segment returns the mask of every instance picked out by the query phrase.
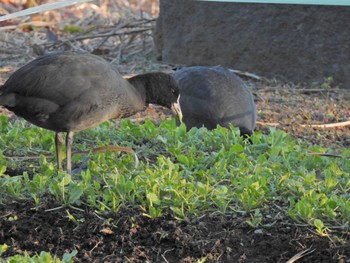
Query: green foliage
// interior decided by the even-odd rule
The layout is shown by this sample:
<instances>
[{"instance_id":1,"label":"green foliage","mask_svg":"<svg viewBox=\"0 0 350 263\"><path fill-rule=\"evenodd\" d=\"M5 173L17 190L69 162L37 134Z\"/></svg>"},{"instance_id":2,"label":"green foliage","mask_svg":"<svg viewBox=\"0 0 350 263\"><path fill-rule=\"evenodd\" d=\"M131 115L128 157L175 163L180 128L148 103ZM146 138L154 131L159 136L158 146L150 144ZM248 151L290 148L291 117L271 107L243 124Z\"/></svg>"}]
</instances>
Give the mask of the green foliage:
<instances>
[{"instance_id":1,"label":"green foliage","mask_svg":"<svg viewBox=\"0 0 350 263\"><path fill-rule=\"evenodd\" d=\"M327 236L329 231L329 229L325 227L323 222L321 221L322 220L316 219L314 221L314 226L315 226L318 233L322 236Z\"/></svg>"},{"instance_id":2,"label":"green foliage","mask_svg":"<svg viewBox=\"0 0 350 263\"><path fill-rule=\"evenodd\" d=\"M29 256L27 252L24 252L24 255L17 255L5 258L1 258L1 256L7 249L8 247L5 243L4 245L0 245L0 258L1 262L8 263L29 263L27 262L34 263L70 263L74 262L73 260L74 256L76 256L77 252L78 251L74 250L70 253L65 253L61 259L55 256L53 256L49 253L43 251L38 254L34 256Z\"/></svg>"},{"instance_id":3,"label":"green foliage","mask_svg":"<svg viewBox=\"0 0 350 263\"><path fill-rule=\"evenodd\" d=\"M246 223L252 227L256 228L257 227L261 224L263 218L261 213L259 209L256 209L253 216L251 213L251 220L247 220Z\"/></svg>"},{"instance_id":4,"label":"green foliage","mask_svg":"<svg viewBox=\"0 0 350 263\"><path fill-rule=\"evenodd\" d=\"M345 149L340 153L343 158L333 158L309 155L307 151L318 152L326 152L322 147L301 145L281 130L271 129L268 135L256 131L251 137L252 144L239 136L239 131L235 128L227 129L220 127L212 131L194 128L187 132L184 124L177 127L174 120L167 120L158 127L148 120L142 125L134 124L127 120L123 120L118 124L111 122L104 123L94 129L78 133L75 139L75 147L85 150L104 145L115 145L134 148L141 162L135 169L134 157L129 154L109 151L88 155L88 169L72 175L56 171L55 161L39 154L53 155L54 151L53 133L27 124L23 120L10 124L5 117L0 116L0 180L1 202L14 199L33 199L38 206L49 197L66 206L89 205L101 212L112 211L116 212L123 206L139 206L149 217L156 217L170 211L179 218L184 218L190 215L198 215L212 211L219 211L223 213L241 213L251 215L247 223L256 227L262 223L266 214L272 215L277 212L272 208L278 206L293 220L314 225L319 233L323 233L327 226L348 226L350 215L349 189L350 149ZM5 173L6 167L15 167L19 164L16 156L41 155L25 167L31 171L30 176L25 172L16 176L10 176ZM72 158L78 166L86 156L76 155ZM79 220L67 214L72 221L79 225Z\"/></svg>"}]
</instances>

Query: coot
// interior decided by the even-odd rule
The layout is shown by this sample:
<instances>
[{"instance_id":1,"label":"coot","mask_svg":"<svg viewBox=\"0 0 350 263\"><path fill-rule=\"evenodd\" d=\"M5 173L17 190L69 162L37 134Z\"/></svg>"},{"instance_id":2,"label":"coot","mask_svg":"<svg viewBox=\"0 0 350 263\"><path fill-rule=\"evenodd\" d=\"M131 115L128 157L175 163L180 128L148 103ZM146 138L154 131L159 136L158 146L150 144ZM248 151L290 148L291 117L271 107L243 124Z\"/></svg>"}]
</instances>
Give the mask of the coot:
<instances>
[{"instance_id":1,"label":"coot","mask_svg":"<svg viewBox=\"0 0 350 263\"><path fill-rule=\"evenodd\" d=\"M256 107L252 95L242 80L235 74L226 68L217 66L213 67L195 66L183 68L174 72L173 76L180 88L180 104L183 115L183 121L189 129L193 127L200 127L204 126L209 129L215 129L218 124L223 127L229 127L232 123L235 127L239 127L242 135L247 134L251 134L255 127L256 123Z\"/></svg>"},{"instance_id":2,"label":"coot","mask_svg":"<svg viewBox=\"0 0 350 263\"><path fill-rule=\"evenodd\" d=\"M125 81L122 76L114 70L108 62L97 56L86 53L62 52L49 54L39 57L17 70L5 83L0 89L0 104L17 115L38 126L56 132L55 139L58 170L62 168L62 159L61 150L63 142L62 132L67 133L66 139L67 157L67 172L71 172L71 150L74 133L91 128L107 120L127 117L143 109L147 103L158 104L172 109L175 114L181 115L181 110L179 106L179 87L170 75L163 73L149 73L133 77Z\"/></svg>"}]
</instances>

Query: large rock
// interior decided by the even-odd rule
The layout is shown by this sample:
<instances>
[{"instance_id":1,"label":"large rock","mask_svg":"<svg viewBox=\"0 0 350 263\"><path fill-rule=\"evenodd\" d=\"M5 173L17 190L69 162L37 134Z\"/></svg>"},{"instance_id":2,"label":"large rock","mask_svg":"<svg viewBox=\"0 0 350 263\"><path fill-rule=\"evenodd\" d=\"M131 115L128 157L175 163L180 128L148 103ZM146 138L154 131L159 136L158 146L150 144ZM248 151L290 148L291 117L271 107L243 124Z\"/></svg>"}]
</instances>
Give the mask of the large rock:
<instances>
[{"instance_id":1,"label":"large rock","mask_svg":"<svg viewBox=\"0 0 350 263\"><path fill-rule=\"evenodd\" d=\"M274 4L249 4L191 1L186 0L160 0L160 12L155 33L155 41L158 52L163 61L176 64L189 65L220 65L251 72L271 78L275 77L296 83L305 82L322 82L328 77L333 77L335 82L345 87L350 86L350 7L337 6L278 5Z\"/></svg>"}]
</instances>

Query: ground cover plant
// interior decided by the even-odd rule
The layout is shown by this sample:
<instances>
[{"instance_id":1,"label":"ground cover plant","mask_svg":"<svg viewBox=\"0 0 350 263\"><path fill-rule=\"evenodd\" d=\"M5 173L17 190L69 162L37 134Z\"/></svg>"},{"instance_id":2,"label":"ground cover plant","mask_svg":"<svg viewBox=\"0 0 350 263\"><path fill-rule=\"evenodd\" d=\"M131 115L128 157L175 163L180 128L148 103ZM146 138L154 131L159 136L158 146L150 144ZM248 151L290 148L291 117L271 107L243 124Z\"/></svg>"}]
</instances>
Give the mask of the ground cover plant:
<instances>
[{"instance_id":1,"label":"ground cover plant","mask_svg":"<svg viewBox=\"0 0 350 263\"><path fill-rule=\"evenodd\" d=\"M0 163L0 176L1 203L21 206L21 203L30 204L32 211L40 211L43 207L47 214L57 211L63 212L65 218L77 228L87 219L79 212L94 211L97 217L104 218L101 231L114 233L111 226L119 225L114 216L127 209L137 210L147 221L169 216L180 222L209 215L220 215L233 217L245 227L265 232L275 224L284 224L289 227L295 223L307 226L318 236L328 238L340 247L336 260L347 257L348 237L345 233L349 226L350 211L349 192L350 150L345 149L338 153L340 158L320 156L314 153L325 153L325 148L298 144L295 139L280 130L271 127L269 134L257 131L250 137L251 143L240 136L237 128L227 129L219 127L211 132L204 128L187 131L184 125L177 127L174 119L166 120L158 126L147 120L142 126L125 119L119 123L107 122L94 129L78 133L76 140L80 151L85 151L97 146L112 145L131 147L136 151L140 161L136 168L134 156L109 151L96 154L75 154L73 159L77 168L87 162L87 169L76 170L72 175L62 172L57 173L53 157L54 137L52 132L30 125L20 119L11 124L6 116L1 116ZM0 240L7 248L2 255L8 257L24 250L16 242L9 244L12 229L8 229L9 233L2 232ZM6 229L6 222L11 222L12 227L23 219L2 207L1 228ZM75 253L81 257L81 250L70 248L61 249L46 247L54 256ZM205 252L192 260L209 260ZM144 255L145 259L156 260L152 255ZM210 255L212 261L218 259L218 255ZM169 238L160 236L159 243ZM229 259L230 253L226 252L223 258ZM280 260L288 257L280 255Z\"/></svg>"}]
</instances>

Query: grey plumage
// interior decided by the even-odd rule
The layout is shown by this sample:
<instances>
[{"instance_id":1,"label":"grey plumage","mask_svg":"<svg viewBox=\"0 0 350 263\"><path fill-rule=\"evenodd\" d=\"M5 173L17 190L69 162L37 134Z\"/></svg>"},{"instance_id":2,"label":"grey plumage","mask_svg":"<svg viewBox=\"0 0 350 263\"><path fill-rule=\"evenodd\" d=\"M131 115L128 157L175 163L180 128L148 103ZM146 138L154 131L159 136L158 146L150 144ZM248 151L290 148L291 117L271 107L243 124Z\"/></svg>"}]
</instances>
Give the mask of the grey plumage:
<instances>
[{"instance_id":1,"label":"grey plumage","mask_svg":"<svg viewBox=\"0 0 350 263\"><path fill-rule=\"evenodd\" d=\"M183 68L174 72L173 76L180 88L180 104L183 115L183 121L188 128L205 126L209 129L214 129L218 124L224 127L228 127L232 124L240 129L242 134L251 134L255 127L256 123L256 107L252 95L242 80L238 76L227 69L222 67L210 67L196 66Z\"/></svg>"},{"instance_id":2,"label":"grey plumage","mask_svg":"<svg viewBox=\"0 0 350 263\"><path fill-rule=\"evenodd\" d=\"M179 91L177 84L170 75L163 73L150 73L138 76L125 81L120 74L113 69L108 62L99 57L86 53L61 52L41 56L17 70L0 89L0 104L19 116L36 125L56 132L56 141L58 168L61 169L61 155L60 151L62 142L61 132L67 132L67 170L71 171L70 156L71 146L74 133L83 130L93 127L106 120L127 117L143 109L147 103L153 103L172 108L180 114L180 108L175 106L178 101Z\"/></svg>"}]
</instances>

